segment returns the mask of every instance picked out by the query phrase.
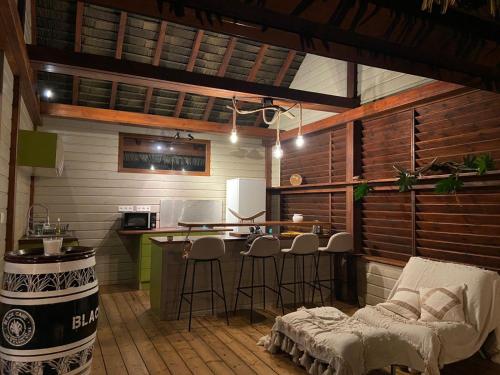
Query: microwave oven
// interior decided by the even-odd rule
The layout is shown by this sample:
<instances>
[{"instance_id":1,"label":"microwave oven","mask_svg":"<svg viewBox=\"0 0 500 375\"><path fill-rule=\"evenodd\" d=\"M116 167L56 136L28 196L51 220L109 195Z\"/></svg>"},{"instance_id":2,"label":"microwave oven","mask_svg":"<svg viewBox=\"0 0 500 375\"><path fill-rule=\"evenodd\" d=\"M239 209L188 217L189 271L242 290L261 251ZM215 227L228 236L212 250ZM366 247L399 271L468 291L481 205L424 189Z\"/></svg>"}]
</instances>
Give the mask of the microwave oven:
<instances>
[{"instance_id":1,"label":"microwave oven","mask_svg":"<svg viewBox=\"0 0 500 375\"><path fill-rule=\"evenodd\" d=\"M127 230L150 230L156 228L156 218L157 214L153 212L124 212L122 218L122 229Z\"/></svg>"}]
</instances>

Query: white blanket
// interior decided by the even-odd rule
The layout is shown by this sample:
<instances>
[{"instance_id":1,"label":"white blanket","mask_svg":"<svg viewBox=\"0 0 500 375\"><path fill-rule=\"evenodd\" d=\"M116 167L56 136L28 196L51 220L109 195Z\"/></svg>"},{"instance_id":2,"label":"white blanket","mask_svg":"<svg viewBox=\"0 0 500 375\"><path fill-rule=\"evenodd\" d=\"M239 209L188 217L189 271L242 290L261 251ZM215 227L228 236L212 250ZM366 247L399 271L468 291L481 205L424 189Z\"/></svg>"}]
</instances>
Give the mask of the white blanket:
<instances>
[{"instance_id":1,"label":"white blanket","mask_svg":"<svg viewBox=\"0 0 500 375\"><path fill-rule=\"evenodd\" d=\"M493 351L492 359L496 361L500 359L500 346L495 338L500 337L500 277L496 273L462 265L438 262L417 258L411 258L392 292L401 284L413 288L455 285L462 283L467 285L464 301L467 323L436 322L428 323L407 320L380 307L369 306L357 311L351 318L331 306L312 309L300 309L296 312L277 318L271 334L260 341L271 353L281 350L291 354L295 361L303 366L313 375L356 375L394 364L405 365L429 375L437 375L444 364L453 362L467 358L477 352L490 332L496 329L490 344Z\"/></svg>"}]
</instances>

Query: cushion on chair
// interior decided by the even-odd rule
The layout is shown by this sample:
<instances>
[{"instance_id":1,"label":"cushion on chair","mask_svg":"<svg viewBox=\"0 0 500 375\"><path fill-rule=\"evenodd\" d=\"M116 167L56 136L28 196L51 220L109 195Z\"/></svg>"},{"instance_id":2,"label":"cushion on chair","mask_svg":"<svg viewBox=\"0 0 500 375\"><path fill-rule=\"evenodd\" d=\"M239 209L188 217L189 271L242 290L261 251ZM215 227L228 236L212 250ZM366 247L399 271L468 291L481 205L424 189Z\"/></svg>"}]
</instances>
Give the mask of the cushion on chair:
<instances>
[{"instance_id":1,"label":"cushion on chair","mask_svg":"<svg viewBox=\"0 0 500 375\"><path fill-rule=\"evenodd\" d=\"M421 321L442 321L465 322L463 301L464 289L464 285L460 285L456 286L452 286L433 288L420 288Z\"/></svg>"},{"instance_id":2,"label":"cushion on chair","mask_svg":"<svg viewBox=\"0 0 500 375\"><path fill-rule=\"evenodd\" d=\"M418 291L400 286L397 289L391 299L384 303L379 304L378 306L382 307L405 318L412 320L417 320L420 316L420 295Z\"/></svg>"}]
</instances>

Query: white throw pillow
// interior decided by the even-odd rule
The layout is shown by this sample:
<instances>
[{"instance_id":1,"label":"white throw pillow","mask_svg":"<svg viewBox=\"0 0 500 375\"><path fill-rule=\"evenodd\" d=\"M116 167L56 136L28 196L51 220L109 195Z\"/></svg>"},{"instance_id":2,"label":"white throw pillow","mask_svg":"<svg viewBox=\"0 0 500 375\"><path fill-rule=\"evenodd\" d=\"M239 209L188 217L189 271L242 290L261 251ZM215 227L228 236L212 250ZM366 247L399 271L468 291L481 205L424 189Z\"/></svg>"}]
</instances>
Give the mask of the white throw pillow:
<instances>
[{"instance_id":1,"label":"white throw pillow","mask_svg":"<svg viewBox=\"0 0 500 375\"><path fill-rule=\"evenodd\" d=\"M412 320L417 320L420 316L420 296L418 291L408 288L402 287L398 287L395 292L391 299L385 302L378 305L403 317Z\"/></svg>"},{"instance_id":2,"label":"white throw pillow","mask_svg":"<svg viewBox=\"0 0 500 375\"><path fill-rule=\"evenodd\" d=\"M433 322L438 321L465 322L463 300L465 285L458 285L456 286L451 286L432 288L422 288L419 290L420 294L421 321Z\"/></svg>"}]
</instances>

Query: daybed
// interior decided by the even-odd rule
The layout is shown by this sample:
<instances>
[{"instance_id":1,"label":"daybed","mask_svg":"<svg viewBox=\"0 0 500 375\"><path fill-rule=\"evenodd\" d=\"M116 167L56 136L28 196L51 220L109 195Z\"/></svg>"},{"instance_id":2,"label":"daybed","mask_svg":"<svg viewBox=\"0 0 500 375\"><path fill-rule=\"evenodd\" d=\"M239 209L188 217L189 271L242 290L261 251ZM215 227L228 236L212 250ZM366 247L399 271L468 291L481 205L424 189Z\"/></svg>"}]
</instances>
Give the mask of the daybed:
<instances>
[{"instance_id":1,"label":"daybed","mask_svg":"<svg viewBox=\"0 0 500 375\"><path fill-rule=\"evenodd\" d=\"M264 337L258 342L272 353L283 351L290 354L295 362L303 366L311 375L356 375L392 365L403 365L425 374L438 375L443 365L468 358L480 350L488 336L490 358L500 364L500 276L495 272L459 264L440 262L414 257L409 260L386 303L362 308L351 317L332 307L322 307L310 309L301 308L295 312L277 318L270 335ZM422 303L422 288L440 288L433 296L442 305L429 310L439 318L451 313L446 319L455 319L463 312L462 321L430 321L438 318L423 319L424 315L413 318L404 315L411 314L411 308L393 296L402 291L415 291L419 297L416 303ZM451 298L447 302L445 293L441 293L441 289L457 285L462 287L463 307L457 307L459 303ZM400 307L409 309L400 313L395 313Z\"/></svg>"}]
</instances>

